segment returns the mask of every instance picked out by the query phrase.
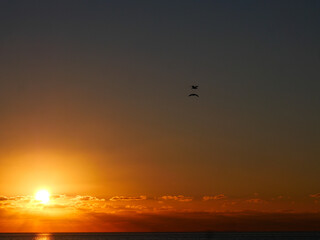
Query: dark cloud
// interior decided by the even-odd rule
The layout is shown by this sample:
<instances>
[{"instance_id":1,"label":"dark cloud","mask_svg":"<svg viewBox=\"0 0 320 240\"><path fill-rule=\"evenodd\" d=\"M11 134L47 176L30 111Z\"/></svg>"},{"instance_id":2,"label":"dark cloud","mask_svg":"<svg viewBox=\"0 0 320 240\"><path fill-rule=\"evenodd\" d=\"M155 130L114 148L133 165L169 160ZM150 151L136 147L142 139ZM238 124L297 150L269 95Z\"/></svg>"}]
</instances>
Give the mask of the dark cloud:
<instances>
[{"instance_id":1,"label":"dark cloud","mask_svg":"<svg viewBox=\"0 0 320 240\"><path fill-rule=\"evenodd\" d=\"M28 201L32 198L29 196L16 196L12 197L0 196L0 201Z\"/></svg>"},{"instance_id":2,"label":"dark cloud","mask_svg":"<svg viewBox=\"0 0 320 240\"><path fill-rule=\"evenodd\" d=\"M320 193L315 193L317 194L310 194L309 196L313 198L320 198Z\"/></svg>"},{"instance_id":3,"label":"dark cloud","mask_svg":"<svg viewBox=\"0 0 320 240\"><path fill-rule=\"evenodd\" d=\"M93 221L101 223L106 222L111 222L118 227L118 230L123 231L139 231L152 232L175 231L320 231L320 213L286 213L282 212L276 213L269 213L249 211L245 211L243 212L221 213L195 212L183 213L151 214L132 214L120 215L100 213L91 213L89 214Z\"/></svg>"},{"instance_id":4,"label":"dark cloud","mask_svg":"<svg viewBox=\"0 0 320 240\"><path fill-rule=\"evenodd\" d=\"M0 197L0 201L7 201L9 199L7 197L1 196Z\"/></svg>"},{"instance_id":5,"label":"dark cloud","mask_svg":"<svg viewBox=\"0 0 320 240\"><path fill-rule=\"evenodd\" d=\"M204 201L213 200L218 200L228 198L223 194L218 194L220 195L210 196L204 196L203 199Z\"/></svg>"},{"instance_id":6,"label":"dark cloud","mask_svg":"<svg viewBox=\"0 0 320 240\"><path fill-rule=\"evenodd\" d=\"M251 203L257 204L260 203L266 203L266 201L258 198L254 198L246 200L246 202Z\"/></svg>"}]
</instances>

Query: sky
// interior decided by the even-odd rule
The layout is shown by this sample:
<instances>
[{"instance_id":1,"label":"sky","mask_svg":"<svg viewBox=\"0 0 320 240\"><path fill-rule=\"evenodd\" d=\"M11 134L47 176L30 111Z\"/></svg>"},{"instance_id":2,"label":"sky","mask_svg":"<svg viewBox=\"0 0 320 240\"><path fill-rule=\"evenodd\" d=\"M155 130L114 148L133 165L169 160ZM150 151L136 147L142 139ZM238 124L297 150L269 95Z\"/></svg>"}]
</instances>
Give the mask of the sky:
<instances>
[{"instance_id":1,"label":"sky","mask_svg":"<svg viewBox=\"0 0 320 240\"><path fill-rule=\"evenodd\" d=\"M132 231L287 230L319 230L320 208L319 170L320 166L320 94L320 2L315 0L304 1L288 0L237 1L233 0L154 0L71 0L43 1L2 0L0 6L0 232L37 231ZM47 189L51 194L51 202L44 204L33 198L38 189ZM199 85L199 89L193 91L190 85ZM187 97L196 92L200 97ZM284 219L281 226L277 219Z\"/></svg>"}]
</instances>

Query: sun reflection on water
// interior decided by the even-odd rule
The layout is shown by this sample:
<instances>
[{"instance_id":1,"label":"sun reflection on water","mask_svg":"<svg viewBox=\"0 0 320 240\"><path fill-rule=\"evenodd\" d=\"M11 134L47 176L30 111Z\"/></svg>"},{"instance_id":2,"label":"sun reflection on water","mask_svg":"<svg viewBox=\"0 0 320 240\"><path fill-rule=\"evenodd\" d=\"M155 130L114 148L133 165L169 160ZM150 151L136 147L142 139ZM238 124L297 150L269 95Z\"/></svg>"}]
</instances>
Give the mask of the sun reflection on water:
<instances>
[{"instance_id":1,"label":"sun reflection on water","mask_svg":"<svg viewBox=\"0 0 320 240\"><path fill-rule=\"evenodd\" d=\"M33 240L53 240L52 234L48 233L40 233L36 235Z\"/></svg>"}]
</instances>

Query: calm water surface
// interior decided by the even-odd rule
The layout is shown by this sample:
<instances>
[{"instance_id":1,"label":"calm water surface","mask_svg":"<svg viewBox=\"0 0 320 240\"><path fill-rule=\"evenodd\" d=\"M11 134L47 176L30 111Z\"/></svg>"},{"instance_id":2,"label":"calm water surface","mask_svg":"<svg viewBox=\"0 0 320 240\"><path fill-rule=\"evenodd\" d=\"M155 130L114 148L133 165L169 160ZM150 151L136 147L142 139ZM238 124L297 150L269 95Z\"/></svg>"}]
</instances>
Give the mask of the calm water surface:
<instances>
[{"instance_id":1,"label":"calm water surface","mask_svg":"<svg viewBox=\"0 0 320 240\"><path fill-rule=\"evenodd\" d=\"M220 232L218 233L43 233L39 234L27 233L16 233L0 234L0 240L181 240L185 239L204 240L208 239L217 240L221 239L224 240L267 240L271 239L276 240L291 240L295 239L306 240L320 240L320 232L281 232L239 233L228 233Z\"/></svg>"}]
</instances>

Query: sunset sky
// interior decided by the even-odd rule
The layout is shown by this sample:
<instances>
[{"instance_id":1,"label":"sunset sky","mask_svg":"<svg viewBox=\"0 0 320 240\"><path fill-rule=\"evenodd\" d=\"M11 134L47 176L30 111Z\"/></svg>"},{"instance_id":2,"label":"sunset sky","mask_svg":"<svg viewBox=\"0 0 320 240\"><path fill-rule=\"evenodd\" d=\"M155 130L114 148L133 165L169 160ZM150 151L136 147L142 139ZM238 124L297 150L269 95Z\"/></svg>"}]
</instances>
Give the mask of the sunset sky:
<instances>
[{"instance_id":1,"label":"sunset sky","mask_svg":"<svg viewBox=\"0 0 320 240\"><path fill-rule=\"evenodd\" d=\"M124 231L295 230L320 230L320 21L320 1L285 0L57 0L1 0L0 6L0 232L89 231ZM45 203L34 197L41 188L50 192L50 200ZM192 92L198 93L200 97L187 97ZM191 90L191 85L199 85L199 90Z\"/></svg>"}]
</instances>

